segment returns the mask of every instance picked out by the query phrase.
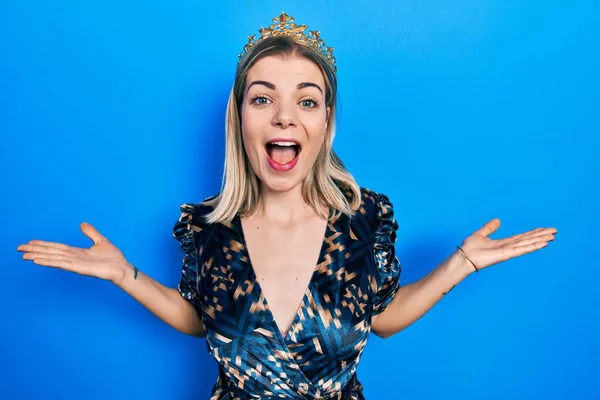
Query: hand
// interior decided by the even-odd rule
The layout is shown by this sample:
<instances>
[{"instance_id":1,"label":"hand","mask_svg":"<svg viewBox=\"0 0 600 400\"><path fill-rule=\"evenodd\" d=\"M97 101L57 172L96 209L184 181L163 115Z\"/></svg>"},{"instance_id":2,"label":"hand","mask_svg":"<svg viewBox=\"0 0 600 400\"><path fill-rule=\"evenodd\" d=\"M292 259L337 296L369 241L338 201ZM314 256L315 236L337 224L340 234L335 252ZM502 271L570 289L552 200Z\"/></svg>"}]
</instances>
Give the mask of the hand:
<instances>
[{"instance_id":1,"label":"hand","mask_svg":"<svg viewBox=\"0 0 600 400\"><path fill-rule=\"evenodd\" d=\"M69 246L64 244L37 240L32 240L26 244L19 245L16 250L24 252L22 258L26 260L32 260L35 264L52 267L56 267L66 270L115 282L123 277L128 263L119 249L112 244L91 225L84 222L79 226L83 233L95 243L89 249Z\"/></svg>"},{"instance_id":2,"label":"hand","mask_svg":"<svg viewBox=\"0 0 600 400\"><path fill-rule=\"evenodd\" d=\"M529 253L538 250L547 246L548 242L554 240L554 235L558 231L554 228L539 228L503 239L497 240L492 240L488 236L497 230L501 223L497 218L488 222L480 229L475 232L464 240L461 246L468 258L480 269L490 266L503 261ZM468 264L472 271L476 271L469 261L465 260L466 264Z\"/></svg>"}]
</instances>

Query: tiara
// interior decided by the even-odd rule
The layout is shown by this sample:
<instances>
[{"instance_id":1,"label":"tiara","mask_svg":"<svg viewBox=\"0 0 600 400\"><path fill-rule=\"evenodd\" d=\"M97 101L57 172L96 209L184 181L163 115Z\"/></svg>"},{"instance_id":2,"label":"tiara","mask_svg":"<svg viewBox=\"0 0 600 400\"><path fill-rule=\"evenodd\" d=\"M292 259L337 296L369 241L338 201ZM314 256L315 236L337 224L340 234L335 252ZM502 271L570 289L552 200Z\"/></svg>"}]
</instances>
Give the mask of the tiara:
<instances>
[{"instance_id":1,"label":"tiara","mask_svg":"<svg viewBox=\"0 0 600 400\"><path fill-rule=\"evenodd\" d=\"M257 39L256 34L248 37L248 41L239 57L238 64L248 50L265 38L283 35L293 38L295 42L306 46L321 54L329 63L335 72L337 71L336 62L333 52L334 48L326 46L324 42L320 37L320 31L309 31L306 34L307 25L297 25L294 18L283 12L280 16L272 19L275 23L266 28L259 28L260 35Z\"/></svg>"}]
</instances>

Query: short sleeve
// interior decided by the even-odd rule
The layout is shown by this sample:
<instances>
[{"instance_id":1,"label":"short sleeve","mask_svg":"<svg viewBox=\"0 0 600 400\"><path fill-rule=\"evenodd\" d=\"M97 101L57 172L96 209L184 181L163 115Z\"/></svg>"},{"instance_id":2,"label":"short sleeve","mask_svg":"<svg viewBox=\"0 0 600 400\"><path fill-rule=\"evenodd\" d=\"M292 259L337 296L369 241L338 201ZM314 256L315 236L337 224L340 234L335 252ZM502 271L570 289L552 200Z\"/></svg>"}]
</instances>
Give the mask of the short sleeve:
<instances>
[{"instance_id":1,"label":"short sleeve","mask_svg":"<svg viewBox=\"0 0 600 400\"><path fill-rule=\"evenodd\" d=\"M181 279L178 286L178 290L182 296L196 306L199 305L199 283L198 262L198 254L196 246L195 234L203 229L194 216L196 209L196 205L187 203L180 205L180 215L173 228L173 237L180 242L180 247L183 253L182 271Z\"/></svg>"},{"instance_id":2,"label":"short sleeve","mask_svg":"<svg viewBox=\"0 0 600 400\"><path fill-rule=\"evenodd\" d=\"M401 270L401 265L396 255L395 247L396 239L396 233L398 226L394 216L393 206L388 197L382 194L376 194L375 198L377 203L376 206L377 213L376 217L374 249L375 280L377 284L377 289L373 301L373 308L372 315L374 316L382 312L391 302L399 287L399 281Z\"/></svg>"}]
</instances>

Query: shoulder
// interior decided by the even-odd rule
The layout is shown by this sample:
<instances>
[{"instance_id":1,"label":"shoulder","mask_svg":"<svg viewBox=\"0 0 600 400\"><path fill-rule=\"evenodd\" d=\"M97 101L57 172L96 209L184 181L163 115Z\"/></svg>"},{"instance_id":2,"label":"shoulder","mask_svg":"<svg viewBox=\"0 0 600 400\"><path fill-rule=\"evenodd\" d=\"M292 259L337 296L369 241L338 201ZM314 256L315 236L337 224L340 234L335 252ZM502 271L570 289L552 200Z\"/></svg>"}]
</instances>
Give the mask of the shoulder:
<instances>
[{"instance_id":1,"label":"shoulder","mask_svg":"<svg viewBox=\"0 0 600 400\"><path fill-rule=\"evenodd\" d=\"M362 215L363 217L367 219L372 230L375 231L381 228L382 224L396 224L393 205L387 195L367 188L361 187L361 204L359 209L356 214L358 216Z\"/></svg>"},{"instance_id":2,"label":"shoulder","mask_svg":"<svg viewBox=\"0 0 600 400\"><path fill-rule=\"evenodd\" d=\"M391 202L387 195L362 187L360 189L360 203L358 208L349 220L344 216L344 221L347 221L351 234L359 240L369 244L380 239L382 235L389 236L392 240L397 227L394 215L394 210Z\"/></svg>"},{"instance_id":3,"label":"shoulder","mask_svg":"<svg viewBox=\"0 0 600 400\"><path fill-rule=\"evenodd\" d=\"M217 196L211 196L198 203L182 203L179 207L179 215L173 227L173 236L183 244L191 241L193 244L193 238L195 234L209 230L213 224L206 223L206 217L214 208L214 200Z\"/></svg>"}]
</instances>

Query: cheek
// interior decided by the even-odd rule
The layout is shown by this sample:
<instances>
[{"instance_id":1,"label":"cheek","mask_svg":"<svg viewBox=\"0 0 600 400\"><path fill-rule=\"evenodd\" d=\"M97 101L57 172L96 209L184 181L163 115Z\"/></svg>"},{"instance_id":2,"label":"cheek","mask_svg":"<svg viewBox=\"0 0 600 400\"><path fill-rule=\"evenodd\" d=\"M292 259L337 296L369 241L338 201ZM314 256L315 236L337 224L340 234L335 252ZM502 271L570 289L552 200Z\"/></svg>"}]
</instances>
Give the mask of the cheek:
<instances>
[{"instance_id":1,"label":"cheek","mask_svg":"<svg viewBox=\"0 0 600 400\"><path fill-rule=\"evenodd\" d=\"M243 129L242 132L243 145L247 154L251 159L255 159L258 148L256 137L251 130L249 131Z\"/></svg>"},{"instance_id":2,"label":"cheek","mask_svg":"<svg viewBox=\"0 0 600 400\"><path fill-rule=\"evenodd\" d=\"M312 125L310 129L308 129L309 137L311 145L311 154L314 154L316 156L322 146L326 136L326 131L327 127L325 121L318 121Z\"/></svg>"},{"instance_id":3,"label":"cheek","mask_svg":"<svg viewBox=\"0 0 600 400\"><path fill-rule=\"evenodd\" d=\"M260 130L256 125L256 121L252 117L248 117L247 114L242 114L242 122L241 127L242 135L244 146L249 154L253 152L257 147L257 141L260 140L259 133L260 135Z\"/></svg>"}]
</instances>

